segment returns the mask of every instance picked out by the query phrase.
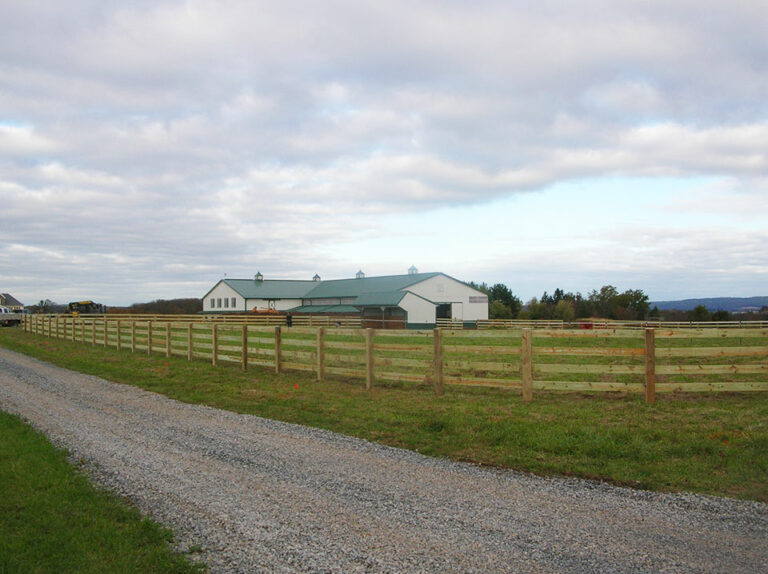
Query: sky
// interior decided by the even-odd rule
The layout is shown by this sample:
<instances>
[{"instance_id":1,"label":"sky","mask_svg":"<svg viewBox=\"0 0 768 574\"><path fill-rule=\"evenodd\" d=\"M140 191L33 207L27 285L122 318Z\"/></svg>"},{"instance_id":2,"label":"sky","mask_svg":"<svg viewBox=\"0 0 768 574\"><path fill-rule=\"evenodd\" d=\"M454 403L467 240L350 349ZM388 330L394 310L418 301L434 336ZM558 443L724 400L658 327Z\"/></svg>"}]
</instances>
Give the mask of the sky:
<instances>
[{"instance_id":1,"label":"sky","mask_svg":"<svg viewBox=\"0 0 768 574\"><path fill-rule=\"evenodd\" d=\"M251 278L258 270L268 279L348 278L361 269L369 276L406 273L413 264L422 272L441 271L463 281L503 283L524 301L558 289L585 294L604 285L643 290L654 301L696 297L768 295L768 13L764 0L754 1L439 1L163 0L70 0L66 2L0 0L0 289L25 303L93 299L108 306L203 295L221 278Z\"/></svg>"}]
</instances>

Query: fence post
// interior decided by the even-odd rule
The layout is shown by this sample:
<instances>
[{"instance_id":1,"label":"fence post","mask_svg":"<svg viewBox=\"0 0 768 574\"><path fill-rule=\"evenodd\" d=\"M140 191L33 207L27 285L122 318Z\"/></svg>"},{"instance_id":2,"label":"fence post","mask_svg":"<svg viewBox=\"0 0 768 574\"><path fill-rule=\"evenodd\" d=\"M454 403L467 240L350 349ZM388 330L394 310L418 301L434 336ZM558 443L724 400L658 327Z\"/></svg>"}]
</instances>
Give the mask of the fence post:
<instances>
[{"instance_id":1,"label":"fence post","mask_svg":"<svg viewBox=\"0 0 768 574\"><path fill-rule=\"evenodd\" d=\"M655 330L651 328L645 330L645 399L647 403L655 403Z\"/></svg>"},{"instance_id":2,"label":"fence post","mask_svg":"<svg viewBox=\"0 0 768 574\"><path fill-rule=\"evenodd\" d=\"M166 320L166 358L171 358L171 322Z\"/></svg>"},{"instance_id":3,"label":"fence post","mask_svg":"<svg viewBox=\"0 0 768 574\"><path fill-rule=\"evenodd\" d=\"M324 378L325 357L324 354L324 337L325 327L318 327L317 332L317 348L316 352L317 358L317 379L320 383Z\"/></svg>"},{"instance_id":4,"label":"fence post","mask_svg":"<svg viewBox=\"0 0 768 574\"><path fill-rule=\"evenodd\" d=\"M135 354L136 348L136 321L132 319L131 324L131 352Z\"/></svg>"},{"instance_id":5,"label":"fence post","mask_svg":"<svg viewBox=\"0 0 768 574\"><path fill-rule=\"evenodd\" d=\"M152 350L152 320L148 320L147 323L147 354L150 355Z\"/></svg>"},{"instance_id":6,"label":"fence post","mask_svg":"<svg viewBox=\"0 0 768 574\"><path fill-rule=\"evenodd\" d=\"M276 325L275 330L275 373L278 374L281 372L281 327Z\"/></svg>"},{"instance_id":7,"label":"fence post","mask_svg":"<svg viewBox=\"0 0 768 574\"><path fill-rule=\"evenodd\" d=\"M74 317L72 318L71 331L71 339L74 343L76 340L76 323L77 319Z\"/></svg>"},{"instance_id":8,"label":"fence post","mask_svg":"<svg viewBox=\"0 0 768 574\"><path fill-rule=\"evenodd\" d=\"M366 366L366 389L371 391L374 381L374 357L373 352L374 328L367 328L365 331Z\"/></svg>"},{"instance_id":9,"label":"fence post","mask_svg":"<svg viewBox=\"0 0 768 574\"><path fill-rule=\"evenodd\" d=\"M443 370L442 347L442 333L441 329L436 327L433 332L434 336L434 393L439 396L443 394Z\"/></svg>"},{"instance_id":10,"label":"fence post","mask_svg":"<svg viewBox=\"0 0 768 574\"><path fill-rule=\"evenodd\" d=\"M242 329L242 339L241 343L242 347L242 359L241 357L242 369L243 371L247 371L248 365L248 338L247 323L243 323L241 327Z\"/></svg>"},{"instance_id":11,"label":"fence post","mask_svg":"<svg viewBox=\"0 0 768 574\"><path fill-rule=\"evenodd\" d=\"M522 394L523 402L527 403L532 401L532 345L531 328L524 328L522 331L522 362L521 366L522 376Z\"/></svg>"},{"instance_id":12,"label":"fence post","mask_svg":"<svg viewBox=\"0 0 768 574\"><path fill-rule=\"evenodd\" d=\"M188 351L187 355L188 361L192 361L193 357L193 322L190 321L187 326L187 337Z\"/></svg>"},{"instance_id":13,"label":"fence post","mask_svg":"<svg viewBox=\"0 0 768 574\"><path fill-rule=\"evenodd\" d=\"M108 321L105 316L104 323L104 334L103 341L105 349L107 348L108 344L108 329L109 331L108 325Z\"/></svg>"},{"instance_id":14,"label":"fence post","mask_svg":"<svg viewBox=\"0 0 768 574\"><path fill-rule=\"evenodd\" d=\"M218 322L214 322L212 326L212 365L217 367L218 359Z\"/></svg>"}]
</instances>

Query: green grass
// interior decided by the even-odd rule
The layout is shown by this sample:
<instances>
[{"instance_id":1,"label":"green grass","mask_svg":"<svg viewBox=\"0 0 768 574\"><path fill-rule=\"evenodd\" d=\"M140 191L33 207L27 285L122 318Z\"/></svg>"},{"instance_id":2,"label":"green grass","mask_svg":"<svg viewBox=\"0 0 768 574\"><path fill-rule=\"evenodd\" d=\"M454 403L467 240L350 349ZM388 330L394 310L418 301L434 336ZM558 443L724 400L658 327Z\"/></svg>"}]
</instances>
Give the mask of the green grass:
<instances>
[{"instance_id":1,"label":"green grass","mask_svg":"<svg viewBox=\"0 0 768 574\"><path fill-rule=\"evenodd\" d=\"M655 405L647 405L641 396L612 393L589 394L536 392L532 404L523 404L518 391L448 386L443 397L435 397L427 384L378 383L370 393L361 381L330 379L318 384L313 374L288 372L276 376L271 370L252 367L244 374L237 365L224 365L214 368L205 362L140 354L39 337L14 328L0 331L0 345L70 368L158 392L179 400L318 427L432 455L549 475L560 475L595 478L618 484L661 491L688 491L768 501L768 393L660 394Z\"/></svg>"},{"instance_id":2,"label":"green grass","mask_svg":"<svg viewBox=\"0 0 768 574\"><path fill-rule=\"evenodd\" d=\"M200 572L184 556L173 553L169 545L172 535L169 531L144 518L133 508L115 496L94 488L85 477L67 462L66 453L53 447L44 437L16 417L0 411L0 572L164 572L175 573Z\"/></svg>"}]
</instances>

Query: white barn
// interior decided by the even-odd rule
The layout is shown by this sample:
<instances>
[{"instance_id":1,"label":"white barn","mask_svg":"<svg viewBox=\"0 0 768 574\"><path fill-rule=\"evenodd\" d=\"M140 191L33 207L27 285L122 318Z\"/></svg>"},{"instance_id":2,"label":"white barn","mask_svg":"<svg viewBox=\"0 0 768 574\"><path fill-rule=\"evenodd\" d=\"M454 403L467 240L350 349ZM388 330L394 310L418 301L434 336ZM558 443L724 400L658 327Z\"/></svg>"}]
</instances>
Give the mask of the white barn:
<instances>
[{"instance_id":1,"label":"white barn","mask_svg":"<svg viewBox=\"0 0 768 574\"><path fill-rule=\"evenodd\" d=\"M484 293L443 273L419 273L413 268L405 275L366 277L360 271L356 278L323 281L317 276L312 280L304 281L264 279L260 273L252 279L222 279L203 296L203 313L247 312L255 310L272 310L295 314L329 314L358 315L367 320L388 326L425 327L434 326L438 318L471 323L488 318L488 298Z\"/></svg>"}]
</instances>

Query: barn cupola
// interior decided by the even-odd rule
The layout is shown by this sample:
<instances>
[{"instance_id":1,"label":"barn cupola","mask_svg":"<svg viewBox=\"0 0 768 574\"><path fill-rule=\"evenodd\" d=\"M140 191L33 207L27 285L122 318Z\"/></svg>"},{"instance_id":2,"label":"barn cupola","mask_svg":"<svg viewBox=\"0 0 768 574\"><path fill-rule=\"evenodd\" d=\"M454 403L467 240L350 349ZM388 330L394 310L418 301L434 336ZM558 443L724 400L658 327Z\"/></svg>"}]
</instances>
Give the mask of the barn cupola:
<instances>
[{"instance_id":1,"label":"barn cupola","mask_svg":"<svg viewBox=\"0 0 768 574\"><path fill-rule=\"evenodd\" d=\"M414 266L416 265L412 265L408 270L408 275L414 275L418 274L418 269Z\"/></svg>"},{"instance_id":2,"label":"barn cupola","mask_svg":"<svg viewBox=\"0 0 768 574\"><path fill-rule=\"evenodd\" d=\"M356 279L361 279L365 278L365 273L361 270L359 270L356 274Z\"/></svg>"},{"instance_id":3,"label":"barn cupola","mask_svg":"<svg viewBox=\"0 0 768 574\"><path fill-rule=\"evenodd\" d=\"M312 281L316 282L320 282L321 280L321 276L320 278L319 274L315 274L312 279Z\"/></svg>"},{"instance_id":4,"label":"barn cupola","mask_svg":"<svg viewBox=\"0 0 768 574\"><path fill-rule=\"evenodd\" d=\"M259 283L262 282L263 282L263 275L259 272L254 276L254 280Z\"/></svg>"}]
</instances>

